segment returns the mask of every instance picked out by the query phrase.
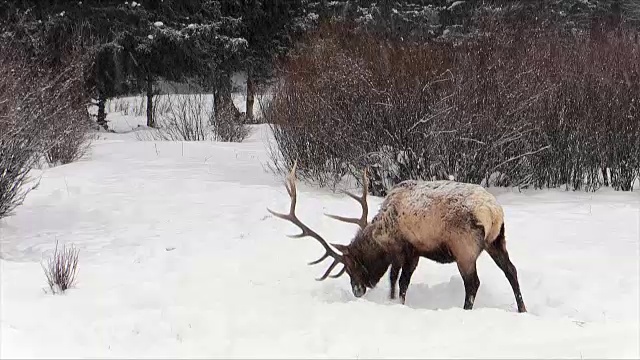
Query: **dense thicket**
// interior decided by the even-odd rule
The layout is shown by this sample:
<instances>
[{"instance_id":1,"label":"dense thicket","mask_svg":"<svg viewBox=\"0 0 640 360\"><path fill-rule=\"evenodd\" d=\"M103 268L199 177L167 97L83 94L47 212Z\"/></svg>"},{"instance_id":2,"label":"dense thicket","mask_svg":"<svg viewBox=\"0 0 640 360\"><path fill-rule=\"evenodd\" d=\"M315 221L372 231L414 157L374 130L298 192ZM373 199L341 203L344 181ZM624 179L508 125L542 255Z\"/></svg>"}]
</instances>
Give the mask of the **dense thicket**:
<instances>
[{"instance_id":1,"label":"dense thicket","mask_svg":"<svg viewBox=\"0 0 640 360\"><path fill-rule=\"evenodd\" d=\"M637 30L594 22L588 31L540 26L542 22L508 21L492 12L475 18L477 35L448 41L421 42L399 39L390 42L375 34L344 26L328 27L320 31L296 51L287 64L268 113L277 141L274 157L276 168L285 169L297 158L301 176L329 185L349 173L357 174L365 166L371 168L373 192L382 196L391 185L408 178L436 179L451 178L463 181L493 185L543 188L562 186L573 189L593 190L605 185L628 191L640 173L640 44Z\"/></svg>"}]
</instances>

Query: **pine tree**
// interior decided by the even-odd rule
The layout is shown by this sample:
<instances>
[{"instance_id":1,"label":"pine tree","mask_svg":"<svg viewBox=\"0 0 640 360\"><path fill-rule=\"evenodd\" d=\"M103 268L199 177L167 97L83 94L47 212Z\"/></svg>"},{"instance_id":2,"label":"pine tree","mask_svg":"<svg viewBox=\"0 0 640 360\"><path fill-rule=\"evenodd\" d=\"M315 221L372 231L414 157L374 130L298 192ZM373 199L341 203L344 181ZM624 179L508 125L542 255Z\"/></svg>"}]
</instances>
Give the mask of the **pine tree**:
<instances>
[{"instance_id":1,"label":"pine tree","mask_svg":"<svg viewBox=\"0 0 640 360\"><path fill-rule=\"evenodd\" d=\"M274 61L279 57L285 54L293 45L297 36L301 33L296 28L294 24L304 13L307 1L269 0L239 0L223 2L222 12L229 16L242 19L239 30L242 37L247 40L248 49L243 59L243 63L247 78L246 115L249 120L253 120L253 106L256 86L265 82L273 76Z\"/></svg>"},{"instance_id":2,"label":"pine tree","mask_svg":"<svg viewBox=\"0 0 640 360\"><path fill-rule=\"evenodd\" d=\"M10 32L20 40L29 43L34 53L45 53L53 62L70 40L79 34L90 40L93 57L91 70L87 75L86 84L92 88L98 102L99 112L98 122L105 127L104 103L108 98L132 91L144 92L147 96L147 126L155 126L152 100L155 82L159 79L178 81L195 78L199 83L231 88L214 75L223 69L227 72L239 67L245 41L233 35L239 25L236 19L222 16L219 1L207 0L163 1L159 0L145 1L143 5L135 1L127 2L107 0L86 0L82 2L60 0L52 1L14 0L3 4L0 8L0 15L8 20L1 29L3 33ZM225 81L230 85L230 76Z\"/></svg>"}]
</instances>

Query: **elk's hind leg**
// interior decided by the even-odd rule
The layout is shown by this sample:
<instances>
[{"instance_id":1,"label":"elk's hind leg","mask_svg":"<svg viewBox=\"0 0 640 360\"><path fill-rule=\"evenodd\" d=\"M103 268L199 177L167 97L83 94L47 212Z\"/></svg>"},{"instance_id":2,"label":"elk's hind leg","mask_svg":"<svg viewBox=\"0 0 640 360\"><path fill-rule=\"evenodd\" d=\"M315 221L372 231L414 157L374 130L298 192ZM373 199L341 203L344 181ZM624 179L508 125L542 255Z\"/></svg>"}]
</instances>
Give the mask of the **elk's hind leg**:
<instances>
[{"instance_id":1,"label":"elk's hind leg","mask_svg":"<svg viewBox=\"0 0 640 360\"><path fill-rule=\"evenodd\" d=\"M526 307L521 294L516 268L510 260L506 247L506 242L504 232L504 223L498 236L486 249L486 250L499 268L503 271L511 286L516 300L519 312L527 312Z\"/></svg>"}]
</instances>

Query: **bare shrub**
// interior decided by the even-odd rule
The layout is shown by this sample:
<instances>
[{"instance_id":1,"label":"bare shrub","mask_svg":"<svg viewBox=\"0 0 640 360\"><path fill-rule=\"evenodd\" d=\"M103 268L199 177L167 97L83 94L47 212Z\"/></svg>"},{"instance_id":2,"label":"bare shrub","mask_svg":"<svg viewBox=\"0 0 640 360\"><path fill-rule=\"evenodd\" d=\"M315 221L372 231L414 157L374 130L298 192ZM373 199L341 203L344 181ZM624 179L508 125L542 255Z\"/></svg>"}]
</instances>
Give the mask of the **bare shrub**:
<instances>
[{"instance_id":1,"label":"bare shrub","mask_svg":"<svg viewBox=\"0 0 640 360\"><path fill-rule=\"evenodd\" d=\"M36 122L33 117L28 117L26 122L19 119L30 112L20 111L24 103L23 98L35 97L37 88L28 88L29 82L29 64L25 61L22 53L7 40L0 42L0 218L10 215L14 209L22 203L27 194L34 186L28 186L30 182L29 173L32 167L38 163L39 156L46 147L46 130Z\"/></svg>"},{"instance_id":2,"label":"bare shrub","mask_svg":"<svg viewBox=\"0 0 640 360\"><path fill-rule=\"evenodd\" d=\"M36 97L38 88L29 84L34 84L29 76L29 65L18 50L6 43L0 43L0 218L11 215L14 209L21 205L29 191L33 189L35 185L29 175L32 168L39 163L40 156L47 147L47 132L46 127L38 121L41 108L31 108L27 101Z\"/></svg>"},{"instance_id":3,"label":"bare shrub","mask_svg":"<svg viewBox=\"0 0 640 360\"><path fill-rule=\"evenodd\" d=\"M58 241L56 241L54 252L50 258L47 261L46 265L42 264L49 288L53 294L63 293L68 289L74 286L76 281L78 266L79 250L72 245L68 248L64 244L61 250L58 249Z\"/></svg>"},{"instance_id":4,"label":"bare shrub","mask_svg":"<svg viewBox=\"0 0 640 360\"><path fill-rule=\"evenodd\" d=\"M609 32L571 34L533 26L504 27L499 21L486 23L477 36L450 42L418 42L398 40L392 43L341 25L322 29L296 50L287 62L265 117L272 127L277 146L272 152L273 167L277 170L288 169L297 158L300 176L330 186L349 174L355 175L364 167L370 167L372 193L382 196L391 185L408 178L447 179L497 186L554 187L594 190L606 184L621 190L630 190L640 168L640 112L636 109L640 99L640 47L632 30L617 29Z\"/></svg>"},{"instance_id":5,"label":"bare shrub","mask_svg":"<svg viewBox=\"0 0 640 360\"><path fill-rule=\"evenodd\" d=\"M238 111L233 104L230 103L222 107L220 113L216 114L211 124L212 126L212 132L216 140L228 142L241 142L245 140L250 133L250 128L245 123L245 116Z\"/></svg>"},{"instance_id":6,"label":"bare shrub","mask_svg":"<svg viewBox=\"0 0 640 360\"><path fill-rule=\"evenodd\" d=\"M64 78L57 87L56 91L57 97L53 104L56 108L46 107L51 122L48 131L50 145L45 154L45 158L50 166L71 163L81 158L86 152L90 145L90 133L92 125L91 119L87 108L86 99L83 95L82 88L82 62L78 61L73 64L74 68L67 68Z\"/></svg>"},{"instance_id":7,"label":"bare shrub","mask_svg":"<svg viewBox=\"0 0 640 360\"><path fill-rule=\"evenodd\" d=\"M119 112L126 116L146 116L146 96L139 96L135 97L129 97L115 98L107 100L106 106L110 111Z\"/></svg>"},{"instance_id":8,"label":"bare shrub","mask_svg":"<svg viewBox=\"0 0 640 360\"><path fill-rule=\"evenodd\" d=\"M147 100L146 96L142 96L144 97L136 97L134 101L133 100L133 105L129 110L131 111L130 114L131 115L139 117L142 116L146 116Z\"/></svg>"},{"instance_id":9,"label":"bare shrub","mask_svg":"<svg viewBox=\"0 0 640 360\"><path fill-rule=\"evenodd\" d=\"M194 95L166 95L165 112L156 116L157 126L155 133L156 138L161 140L178 141L203 141L211 138L209 129L209 125L213 117L211 104L204 95L200 94Z\"/></svg>"},{"instance_id":10,"label":"bare shrub","mask_svg":"<svg viewBox=\"0 0 640 360\"><path fill-rule=\"evenodd\" d=\"M111 106L113 103L115 113L116 112L121 112L123 115L128 116L131 107L130 102L128 99L124 98L116 98L114 99L108 100L108 106L109 110L111 110Z\"/></svg>"},{"instance_id":11,"label":"bare shrub","mask_svg":"<svg viewBox=\"0 0 640 360\"><path fill-rule=\"evenodd\" d=\"M39 157L45 145L45 136L41 133L39 129L29 126L16 126L12 124L8 124L4 115L0 115L0 160L0 219L11 215L15 208L22 204L28 192L34 189L37 185L29 175L32 168L38 163Z\"/></svg>"},{"instance_id":12,"label":"bare shrub","mask_svg":"<svg viewBox=\"0 0 640 360\"><path fill-rule=\"evenodd\" d=\"M0 218L10 215L14 209L22 203L28 193L34 186L29 176L31 169L40 163L43 157L51 163L66 163L78 158L87 147L87 135L90 129L86 106L88 98L83 90L83 63L81 55L72 51L63 55L60 64L51 64L39 59L29 57L20 46L12 42L10 38L1 38L0 43Z\"/></svg>"},{"instance_id":13,"label":"bare shrub","mask_svg":"<svg viewBox=\"0 0 640 360\"><path fill-rule=\"evenodd\" d=\"M155 94L153 100L153 106L154 118L157 118L161 116L170 112L172 103L171 102L171 95L165 95Z\"/></svg>"},{"instance_id":14,"label":"bare shrub","mask_svg":"<svg viewBox=\"0 0 640 360\"><path fill-rule=\"evenodd\" d=\"M90 124L84 119L86 114L82 113L80 119L73 120L67 125L71 126L65 131L61 131L60 135L56 136L55 139L60 139L60 141L55 141L50 148L46 151L45 156L47 163L51 166L68 164L80 159L87 151L91 144L91 138L89 134Z\"/></svg>"},{"instance_id":15,"label":"bare shrub","mask_svg":"<svg viewBox=\"0 0 640 360\"><path fill-rule=\"evenodd\" d=\"M412 124L430 116L432 107L437 99L438 85L426 86L430 82L435 82L440 74L446 70L446 59L435 59L417 46L397 47L368 35L353 36L341 33L342 29L324 29L321 35L314 39L310 45L300 49L288 64L281 83L274 89L274 96L264 116L272 125L279 152L274 159L275 168L289 167L297 159L302 176L319 181L321 185L331 185L365 165L371 166L371 191L378 195L387 182L394 182L398 151L410 151L408 130ZM390 157L391 163L384 161Z\"/></svg>"},{"instance_id":16,"label":"bare shrub","mask_svg":"<svg viewBox=\"0 0 640 360\"><path fill-rule=\"evenodd\" d=\"M204 94L187 94L183 95L164 95L162 104L157 113L157 128L148 133L152 140L171 141L200 141L209 140L235 142L242 142L249 134L249 128L243 121L243 117L235 108L224 107L220 114L215 115L212 96ZM139 135L139 139L144 139L145 135Z\"/></svg>"}]
</instances>

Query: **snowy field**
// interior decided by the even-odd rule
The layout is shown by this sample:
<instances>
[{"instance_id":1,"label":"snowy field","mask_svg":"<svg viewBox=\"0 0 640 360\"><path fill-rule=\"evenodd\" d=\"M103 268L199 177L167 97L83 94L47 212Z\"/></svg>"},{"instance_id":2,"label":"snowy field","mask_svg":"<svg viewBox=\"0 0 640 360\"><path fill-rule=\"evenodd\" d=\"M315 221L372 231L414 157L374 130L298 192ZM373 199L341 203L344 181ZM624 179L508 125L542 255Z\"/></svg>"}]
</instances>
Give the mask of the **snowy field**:
<instances>
[{"instance_id":1,"label":"snowy field","mask_svg":"<svg viewBox=\"0 0 640 360\"><path fill-rule=\"evenodd\" d=\"M267 213L266 207L285 212L289 202L281 177L266 171L268 127L256 126L248 140L240 144L203 142L195 143L138 141L131 126L141 119L122 116L112 124L120 134L102 133L84 160L43 171L40 187L31 193L13 217L0 220L1 272L0 353L1 358L99 358L434 358L453 357L566 358L639 358L640 192L626 193L605 190L594 192L492 190L506 209L507 246L518 272L528 314L517 314L510 284L486 253L479 258L478 268L481 284L473 311L463 311L464 288L455 264L441 265L422 259L413 277L405 306L387 300L387 276L361 299L353 298L347 276L318 283L313 279L323 273L324 266L306 266L323 252L313 239L290 239L284 235L297 233L296 227ZM348 243L357 227L321 216L325 212L359 216L359 205L345 196L299 184L299 218L333 242ZM40 261L51 253L56 241L75 244L81 252L77 287L62 295L48 295ZM372 218L382 199L372 197L369 203Z\"/></svg>"}]
</instances>

